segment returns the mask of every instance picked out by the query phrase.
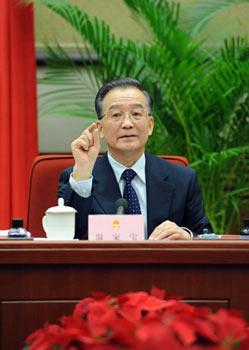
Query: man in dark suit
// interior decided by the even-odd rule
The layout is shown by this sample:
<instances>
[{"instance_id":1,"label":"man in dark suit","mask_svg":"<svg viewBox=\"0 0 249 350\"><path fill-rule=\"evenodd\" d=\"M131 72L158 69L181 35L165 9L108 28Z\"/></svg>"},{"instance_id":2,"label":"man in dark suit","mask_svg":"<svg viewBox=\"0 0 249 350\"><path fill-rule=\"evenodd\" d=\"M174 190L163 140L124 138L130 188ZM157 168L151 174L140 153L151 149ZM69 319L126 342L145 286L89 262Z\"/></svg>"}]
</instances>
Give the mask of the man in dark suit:
<instances>
[{"instance_id":1,"label":"man in dark suit","mask_svg":"<svg viewBox=\"0 0 249 350\"><path fill-rule=\"evenodd\" d=\"M152 101L149 95L136 80L129 78L121 78L105 84L99 91L95 100L95 107L98 118L97 122L90 125L71 145L72 151L75 161L74 167L64 170L60 177L58 195L63 197L66 205L73 206L77 210L75 238L87 239L88 219L88 214L115 214L115 203L121 196L128 197L128 213L142 213L145 220L145 234L150 240L173 239L190 239L193 235L202 233L204 228L211 229L208 220L204 213L200 192L195 172L190 168L170 163L157 157L145 153L145 147L148 137L153 133L154 121L152 114ZM98 157L100 149L100 138L104 138L106 142L108 151L106 155Z\"/></svg>"}]
</instances>

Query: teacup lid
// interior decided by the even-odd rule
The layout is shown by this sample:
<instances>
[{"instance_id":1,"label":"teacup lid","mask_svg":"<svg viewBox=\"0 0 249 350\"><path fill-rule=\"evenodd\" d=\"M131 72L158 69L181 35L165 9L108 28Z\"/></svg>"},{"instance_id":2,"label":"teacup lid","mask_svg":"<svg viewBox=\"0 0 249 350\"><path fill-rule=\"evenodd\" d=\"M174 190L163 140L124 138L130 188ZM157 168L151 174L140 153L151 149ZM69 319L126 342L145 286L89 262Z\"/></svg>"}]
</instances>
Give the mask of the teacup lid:
<instances>
[{"instance_id":1,"label":"teacup lid","mask_svg":"<svg viewBox=\"0 0 249 350\"><path fill-rule=\"evenodd\" d=\"M64 200L63 198L59 198L58 201L58 206L55 206L47 209L46 212L47 213L73 213L78 212L75 209L69 206L65 206L64 204Z\"/></svg>"}]
</instances>

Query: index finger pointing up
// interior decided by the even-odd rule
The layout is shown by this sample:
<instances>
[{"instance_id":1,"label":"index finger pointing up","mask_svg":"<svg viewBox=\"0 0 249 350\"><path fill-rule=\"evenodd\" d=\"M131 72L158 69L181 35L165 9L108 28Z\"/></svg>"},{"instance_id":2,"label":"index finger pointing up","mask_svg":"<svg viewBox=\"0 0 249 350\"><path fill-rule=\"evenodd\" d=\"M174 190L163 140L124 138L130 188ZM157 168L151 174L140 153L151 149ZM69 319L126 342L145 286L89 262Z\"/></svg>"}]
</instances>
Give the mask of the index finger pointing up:
<instances>
[{"instance_id":1,"label":"index finger pointing up","mask_svg":"<svg viewBox=\"0 0 249 350\"><path fill-rule=\"evenodd\" d=\"M86 131L91 132L89 133L93 133L93 132L97 127L98 129L97 123L93 122L95 123L90 124L86 129L85 128L81 134L81 136L84 135Z\"/></svg>"}]
</instances>

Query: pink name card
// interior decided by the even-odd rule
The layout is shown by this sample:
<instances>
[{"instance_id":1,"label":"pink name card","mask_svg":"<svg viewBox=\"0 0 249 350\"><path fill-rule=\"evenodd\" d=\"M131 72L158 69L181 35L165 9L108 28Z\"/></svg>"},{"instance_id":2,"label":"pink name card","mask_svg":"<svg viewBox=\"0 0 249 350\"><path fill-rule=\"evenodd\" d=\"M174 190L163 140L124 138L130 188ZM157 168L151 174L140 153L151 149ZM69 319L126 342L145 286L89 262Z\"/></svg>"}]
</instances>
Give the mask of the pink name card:
<instances>
[{"instance_id":1,"label":"pink name card","mask_svg":"<svg viewBox=\"0 0 249 350\"><path fill-rule=\"evenodd\" d=\"M88 215L88 240L101 240L122 241L122 240L126 241L130 240L134 241L139 240L145 240L144 229L144 219L142 215Z\"/></svg>"}]
</instances>

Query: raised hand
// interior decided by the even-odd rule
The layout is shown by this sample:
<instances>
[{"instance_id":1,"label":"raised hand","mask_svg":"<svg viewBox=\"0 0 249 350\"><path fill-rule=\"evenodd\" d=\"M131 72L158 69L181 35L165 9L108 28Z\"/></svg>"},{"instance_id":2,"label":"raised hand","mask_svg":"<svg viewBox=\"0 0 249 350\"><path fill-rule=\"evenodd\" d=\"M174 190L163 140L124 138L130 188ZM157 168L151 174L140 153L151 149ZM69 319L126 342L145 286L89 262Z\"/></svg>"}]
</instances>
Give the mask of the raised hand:
<instances>
[{"instance_id":1,"label":"raised hand","mask_svg":"<svg viewBox=\"0 0 249 350\"><path fill-rule=\"evenodd\" d=\"M73 176L76 181L85 180L91 178L93 168L100 150L100 138L97 123L92 123L89 127L84 130L80 136L80 137L73 141L71 145L71 149L75 160L75 164L73 170Z\"/></svg>"}]
</instances>

